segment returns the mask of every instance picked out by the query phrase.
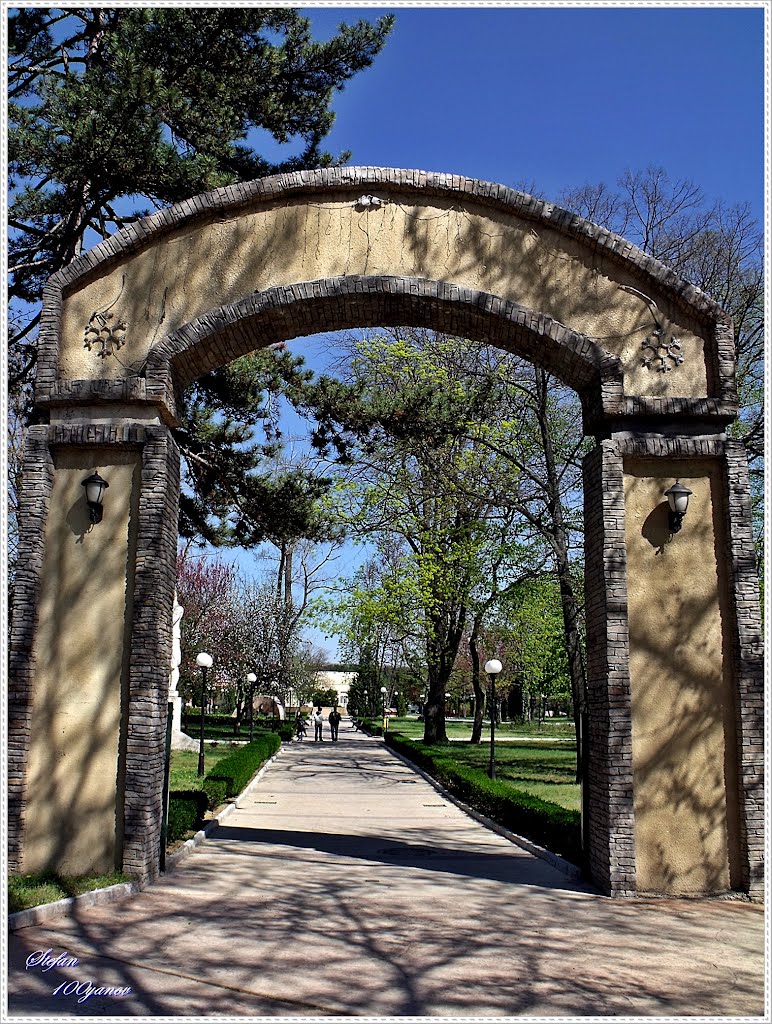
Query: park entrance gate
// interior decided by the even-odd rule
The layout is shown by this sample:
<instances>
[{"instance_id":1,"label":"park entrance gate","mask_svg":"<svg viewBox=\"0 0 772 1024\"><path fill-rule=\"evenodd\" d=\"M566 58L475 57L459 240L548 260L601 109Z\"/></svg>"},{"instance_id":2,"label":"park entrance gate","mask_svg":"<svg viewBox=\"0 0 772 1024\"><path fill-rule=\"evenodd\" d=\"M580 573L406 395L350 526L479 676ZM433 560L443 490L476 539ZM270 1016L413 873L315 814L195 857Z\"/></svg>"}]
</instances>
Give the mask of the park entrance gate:
<instances>
[{"instance_id":1,"label":"park entrance gate","mask_svg":"<svg viewBox=\"0 0 772 1024\"><path fill-rule=\"evenodd\" d=\"M141 220L87 252L49 282L44 301L36 393L37 421L29 430L19 516L22 532L10 651L9 839L12 870L80 873L120 866L146 883L158 870L162 772L174 595L179 456L172 434L180 392L196 377L267 344L322 331L382 325L426 326L518 352L578 391L586 433L597 441L584 463L589 741L587 856L594 883L609 894L759 892L762 884L762 651L746 460L743 447L725 434L737 411L732 324L711 300L622 239L552 205L494 184L449 175L375 168L339 168L277 176L204 194ZM678 479L694 492L682 530L670 534L664 491ZM91 528L81 481L96 469L109 483L102 521Z\"/></svg>"}]
</instances>

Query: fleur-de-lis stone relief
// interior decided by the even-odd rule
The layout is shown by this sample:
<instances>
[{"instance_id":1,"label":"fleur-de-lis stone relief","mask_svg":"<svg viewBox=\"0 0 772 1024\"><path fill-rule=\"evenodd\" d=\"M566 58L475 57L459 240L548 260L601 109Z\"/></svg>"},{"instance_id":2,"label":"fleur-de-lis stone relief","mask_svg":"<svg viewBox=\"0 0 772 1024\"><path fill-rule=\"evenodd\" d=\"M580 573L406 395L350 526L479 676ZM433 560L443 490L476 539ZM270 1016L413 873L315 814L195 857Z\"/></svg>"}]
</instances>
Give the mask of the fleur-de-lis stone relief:
<instances>
[{"instance_id":1,"label":"fleur-de-lis stone relief","mask_svg":"<svg viewBox=\"0 0 772 1024\"><path fill-rule=\"evenodd\" d=\"M674 366L681 365L684 361L681 343L662 325L658 324L650 336L643 341L641 347L649 353L641 360L644 366L654 368L660 372L670 372Z\"/></svg>"},{"instance_id":2,"label":"fleur-de-lis stone relief","mask_svg":"<svg viewBox=\"0 0 772 1024\"><path fill-rule=\"evenodd\" d=\"M85 330L84 345L90 351L98 345L97 356L104 358L117 352L125 343L126 322L122 319L115 320L113 312L107 312L93 311Z\"/></svg>"}]
</instances>

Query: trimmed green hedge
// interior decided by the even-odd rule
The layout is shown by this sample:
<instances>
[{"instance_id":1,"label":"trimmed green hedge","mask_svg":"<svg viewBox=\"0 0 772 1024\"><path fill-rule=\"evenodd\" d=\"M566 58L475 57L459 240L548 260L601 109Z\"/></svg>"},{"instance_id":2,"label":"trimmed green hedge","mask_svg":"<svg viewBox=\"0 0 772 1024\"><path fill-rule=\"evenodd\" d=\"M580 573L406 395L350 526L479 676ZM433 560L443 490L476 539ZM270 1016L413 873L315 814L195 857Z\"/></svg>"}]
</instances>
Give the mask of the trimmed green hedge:
<instances>
[{"instance_id":1,"label":"trimmed green hedge","mask_svg":"<svg viewBox=\"0 0 772 1024\"><path fill-rule=\"evenodd\" d=\"M190 790L186 791L171 791L169 797L169 806L167 828L167 843L170 843L184 836L186 832L196 829L202 821L208 806L207 794L200 790Z\"/></svg>"},{"instance_id":2,"label":"trimmed green hedge","mask_svg":"<svg viewBox=\"0 0 772 1024\"><path fill-rule=\"evenodd\" d=\"M237 749L233 753L219 761L215 768L205 776L202 788L209 798L210 810L217 806L227 798L237 796L244 788L263 763L269 759L281 746L281 739L277 733L265 733L255 736L253 741Z\"/></svg>"},{"instance_id":3,"label":"trimmed green hedge","mask_svg":"<svg viewBox=\"0 0 772 1024\"><path fill-rule=\"evenodd\" d=\"M355 724L358 729L369 735L383 736L382 720L378 721L373 719L361 718L355 719Z\"/></svg>"},{"instance_id":4,"label":"trimmed green hedge","mask_svg":"<svg viewBox=\"0 0 772 1024\"><path fill-rule=\"evenodd\" d=\"M396 732L386 732L385 743L425 770L451 793L476 810L512 831L563 857L580 866L582 862L580 814L516 789L502 781L492 780L481 770L458 764L451 756L434 755L424 751L422 743L410 740Z\"/></svg>"}]
</instances>

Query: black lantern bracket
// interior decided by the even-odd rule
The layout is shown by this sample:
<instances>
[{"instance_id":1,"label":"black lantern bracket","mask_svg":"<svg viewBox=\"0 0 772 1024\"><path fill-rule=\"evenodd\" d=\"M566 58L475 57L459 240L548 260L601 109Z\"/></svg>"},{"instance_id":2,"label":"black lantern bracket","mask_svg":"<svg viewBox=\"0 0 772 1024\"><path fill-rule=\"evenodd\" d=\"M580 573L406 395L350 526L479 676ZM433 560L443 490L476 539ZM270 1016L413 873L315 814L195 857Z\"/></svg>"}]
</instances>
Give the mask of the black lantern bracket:
<instances>
[{"instance_id":1,"label":"black lantern bracket","mask_svg":"<svg viewBox=\"0 0 772 1024\"><path fill-rule=\"evenodd\" d=\"M668 501L669 508L668 513L669 527L671 535L681 531L682 523L688 509L689 499L693 492L678 481L676 483L666 490L664 493Z\"/></svg>"},{"instance_id":2,"label":"black lantern bracket","mask_svg":"<svg viewBox=\"0 0 772 1024\"><path fill-rule=\"evenodd\" d=\"M89 511L90 521L93 525L101 522L103 515L102 501L104 492L110 484L95 472L92 475L81 481L81 485L84 487Z\"/></svg>"}]
</instances>

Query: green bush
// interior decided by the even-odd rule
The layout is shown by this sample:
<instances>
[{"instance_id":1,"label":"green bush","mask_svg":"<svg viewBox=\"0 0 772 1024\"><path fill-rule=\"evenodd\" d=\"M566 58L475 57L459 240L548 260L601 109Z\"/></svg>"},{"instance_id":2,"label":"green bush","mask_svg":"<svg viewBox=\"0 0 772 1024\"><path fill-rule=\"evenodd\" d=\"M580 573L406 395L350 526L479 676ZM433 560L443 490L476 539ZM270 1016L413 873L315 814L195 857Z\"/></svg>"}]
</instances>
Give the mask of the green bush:
<instances>
[{"instance_id":1,"label":"green bush","mask_svg":"<svg viewBox=\"0 0 772 1024\"><path fill-rule=\"evenodd\" d=\"M387 744L425 770L451 793L481 813L514 832L577 864L582 863L580 814L516 789L504 782L491 780L482 770L460 765L449 755L434 755L422 749L422 744L408 739L397 733L387 733L385 739Z\"/></svg>"},{"instance_id":2,"label":"green bush","mask_svg":"<svg viewBox=\"0 0 772 1024\"><path fill-rule=\"evenodd\" d=\"M205 791L215 793L213 782L222 782L225 786L225 798L237 796L244 788L263 763L269 759L281 746L279 735L275 733L265 733L255 736L253 741L239 748L227 757L220 760L212 772L205 777L203 787Z\"/></svg>"},{"instance_id":3,"label":"green bush","mask_svg":"<svg viewBox=\"0 0 772 1024\"><path fill-rule=\"evenodd\" d=\"M225 802L228 796L226 780L215 775L207 775L202 782L202 790L206 795L209 809L213 810L217 807Z\"/></svg>"},{"instance_id":4,"label":"green bush","mask_svg":"<svg viewBox=\"0 0 772 1024\"><path fill-rule=\"evenodd\" d=\"M356 723L357 728L369 735L382 736L383 734L382 722L367 718L356 719Z\"/></svg>"},{"instance_id":5,"label":"green bush","mask_svg":"<svg viewBox=\"0 0 772 1024\"><path fill-rule=\"evenodd\" d=\"M167 827L167 844L184 836L186 832L196 829L202 821L208 805L207 794L202 791L189 790L191 791L170 791Z\"/></svg>"},{"instance_id":6,"label":"green bush","mask_svg":"<svg viewBox=\"0 0 772 1024\"><path fill-rule=\"evenodd\" d=\"M292 723L284 721L286 722L281 722L276 731L281 741L288 742L294 738L294 727Z\"/></svg>"}]
</instances>

